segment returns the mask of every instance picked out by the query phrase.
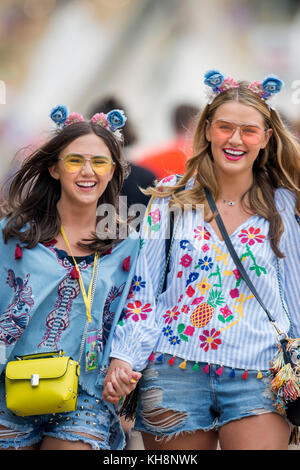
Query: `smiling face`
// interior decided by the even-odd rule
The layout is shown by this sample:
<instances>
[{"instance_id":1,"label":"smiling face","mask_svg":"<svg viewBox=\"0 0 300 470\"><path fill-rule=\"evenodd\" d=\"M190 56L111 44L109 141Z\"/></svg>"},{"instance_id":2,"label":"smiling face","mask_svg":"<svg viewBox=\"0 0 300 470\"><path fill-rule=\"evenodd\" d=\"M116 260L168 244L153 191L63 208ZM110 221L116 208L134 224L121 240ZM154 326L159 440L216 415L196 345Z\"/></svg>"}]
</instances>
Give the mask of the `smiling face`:
<instances>
[{"instance_id":1,"label":"smiling face","mask_svg":"<svg viewBox=\"0 0 300 470\"><path fill-rule=\"evenodd\" d=\"M49 168L49 171L52 177L60 181L61 185L61 192L60 205L68 205L80 207L95 206L95 211L100 197L101 197L113 176L114 170L114 165L106 174L98 175L93 169L90 162L86 160L81 169L73 173L67 171L61 158L69 154L79 154L83 155L87 158L94 156L101 156L111 158L111 154L103 139L92 133L77 138L63 149L59 155L59 159L56 165Z\"/></svg>"},{"instance_id":2,"label":"smiling face","mask_svg":"<svg viewBox=\"0 0 300 470\"><path fill-rule=\"evenodd\" d=\"M264 119L261 113L251 106L248 106L237 101L229 101L219 106L214 113L212 121L206 123L206 138L211 144L211 149L216 170L219 177L223 174L234 176L245 174L252 175L252 167L261 149L265 148L272 133L272 129L265 129ZM256 139L251 138L251 131L256 132L255 129L257 129ZM226 131L226 124L232 131L222 132L222 124L224 131Z\"/></svg>"}]
</instances>

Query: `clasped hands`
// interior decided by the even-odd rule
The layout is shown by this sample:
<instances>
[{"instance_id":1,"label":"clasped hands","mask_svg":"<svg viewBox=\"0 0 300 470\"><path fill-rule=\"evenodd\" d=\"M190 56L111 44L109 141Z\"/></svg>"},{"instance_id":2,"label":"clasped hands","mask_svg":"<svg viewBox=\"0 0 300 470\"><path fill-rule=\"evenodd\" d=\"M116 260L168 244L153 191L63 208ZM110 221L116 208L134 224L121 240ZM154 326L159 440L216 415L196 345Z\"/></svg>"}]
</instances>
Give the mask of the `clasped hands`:
<instances>
[{"instance_id":1,"label":"clasped hands","mask_svg":"<svg viewBox=\"0 0 300 470\"><path fill-rule=\"evenodd\" d=\"M104 381L102 399L115 405L118 404L121 397L125 397L133 391L142 375L140 372L133 371L129 363L118 359L112 359L105 378Z\"/></svg>"}]
</instances>

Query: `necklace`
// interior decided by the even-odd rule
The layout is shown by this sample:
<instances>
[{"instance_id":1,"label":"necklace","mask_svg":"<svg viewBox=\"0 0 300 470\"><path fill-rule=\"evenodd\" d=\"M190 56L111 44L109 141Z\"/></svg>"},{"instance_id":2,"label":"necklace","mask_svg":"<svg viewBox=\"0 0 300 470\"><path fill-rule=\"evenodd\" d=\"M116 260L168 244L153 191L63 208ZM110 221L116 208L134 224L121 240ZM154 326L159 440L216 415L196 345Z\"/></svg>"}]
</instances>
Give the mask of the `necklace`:
<instances>
[{"instance_id":1,"label":"necklace","mask_svg":"<svg viewBox=\"0 0 300 470\"><path fill-rule=\"evenodd\" d=\"M226 201L228 200L223 200L223 203L228 205L229 206L234 206L235 202L231 200Z\"/></svg>"}]
</instances>

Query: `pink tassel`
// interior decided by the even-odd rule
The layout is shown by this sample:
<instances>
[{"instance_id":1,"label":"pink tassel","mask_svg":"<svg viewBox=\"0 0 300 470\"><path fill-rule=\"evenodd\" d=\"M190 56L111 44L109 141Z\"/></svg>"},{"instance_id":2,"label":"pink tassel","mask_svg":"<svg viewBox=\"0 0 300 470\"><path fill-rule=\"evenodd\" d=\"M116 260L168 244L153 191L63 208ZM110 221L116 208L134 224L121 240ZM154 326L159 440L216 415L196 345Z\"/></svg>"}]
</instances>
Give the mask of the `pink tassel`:
<instances>
[{"instance_id":1,"label":"pink tassel","mask_svg":"<svg viewBox=\"0 0 300 470\"><path fill-rule=\"evenodd\" d=\"M222 375L223 371L223 366L222 366L216 370L216 374L220 376Z\"/></svg>"},{"instance_id":2,"label":"pink tassel","mask_svg":"<svg viewBox=\"0 0 300 470\"><path fill-rule=\"evenodd\" d=\"M75 265L72 269L71 274L71 278L74 279L79 279L79 273Z\"/></svg>"},{"instance_id":3,"label":"pink tassel","mask_svg":"<svg viewBox=\"0 0 300 470\"><path fill-rule=\"evenodd\" d=\"M128 257L124 259L122 264L123 270L128 271L130 270L130 256L128 256Z\"/></svg>"},{"instance_id":4,"label":"pink tassel","mask_svg":"<svg viewBox=\"0 0 300 470\"><path fill-rule=\"evenodd\" d=\"M15 255L15 259L21 259L22 257L22 249L19 244L16 244Z\"/></svg>"},{"instance_id":5,"label":"pink tassel","mask_svg":"<svg viewBox=\"0 0 300 470\"><path fill-rule=\"evenodd\" d=\"M150 356L148 360L150 361L148 362L154 362L155 356L154 351Z\"/></svg>"},{"instance_id":6,"label":"pink tassel","mask_svg":"<svg viewBox=\"0 0 300 470\"><path fill-rule=\"evenodd\" d=\"M172 357L172 358L168 360L169 365L173 366L174 365L175 357L176 356Z\"/></svg>"},{"instance_id":7,"label":"pink tassel","mask_svg":"<svg viewBox=\"0 0 300 470\"><path fill-rule=\"evenodd\" d=\"M208 363L207 365L203 367L203 371L206 373L209 373L210 367L210 366Z\"/></svg>"}]
</instances>

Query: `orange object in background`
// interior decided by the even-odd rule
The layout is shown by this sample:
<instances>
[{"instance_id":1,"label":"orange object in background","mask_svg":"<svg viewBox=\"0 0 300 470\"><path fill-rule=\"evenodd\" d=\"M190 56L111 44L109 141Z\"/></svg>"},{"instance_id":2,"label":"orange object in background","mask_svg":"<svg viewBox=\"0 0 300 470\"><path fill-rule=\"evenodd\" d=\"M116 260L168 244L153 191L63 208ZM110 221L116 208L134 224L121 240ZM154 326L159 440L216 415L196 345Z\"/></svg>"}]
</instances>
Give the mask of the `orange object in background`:
<instances>
[{"instance_id":1,"label":"orange object in background","mask_svg":"<svg viewBox=\"0 0 300 470\"><path fill-rule=\"evenodd\" d=\"M139 165L150 170L156 175L159 180L167 176L174 174L185 174L185 167L187 159L192 156L192 143L185 138L178 137L171 141L169 145L165 144L161 147L154 150L150 153L143 156L138 162Z\"/></svg>"},{"instance_id":2,"label":"orange object in background","mask_svg":"<svg viewBox=\"0 0 300 470\"><path fill-rule=\"evenodd\" d=\"M138 160L139 165L151 171L160 179L175 174L185 174L186 161L192 156L192 138L197 117L200 111L198 106L186 103L182 103L175 106L170 115L170 120L174 135L173 139L159 146L149 150L142 155Z\"/></svg>"}]
</instances>

